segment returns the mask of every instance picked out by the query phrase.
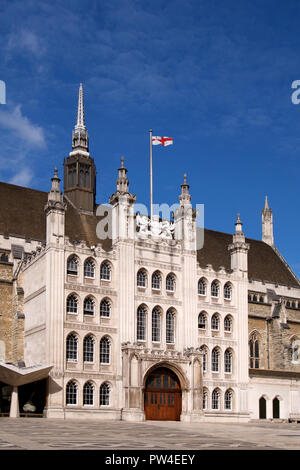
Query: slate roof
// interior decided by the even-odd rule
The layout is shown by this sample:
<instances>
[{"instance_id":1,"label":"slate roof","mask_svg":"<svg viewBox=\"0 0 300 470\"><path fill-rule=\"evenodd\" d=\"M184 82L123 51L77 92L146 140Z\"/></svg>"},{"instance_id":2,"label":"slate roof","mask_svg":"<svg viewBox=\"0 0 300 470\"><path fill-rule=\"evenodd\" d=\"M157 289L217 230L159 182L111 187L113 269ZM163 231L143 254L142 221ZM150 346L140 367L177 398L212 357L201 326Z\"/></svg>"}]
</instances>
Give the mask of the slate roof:
<instances>
[{"instance_id":1,"label":"slate roof","mask_svg":"<svg viewBox=\"0 0 300 470\"><path fill-rule=\"evenodd\" d=\"M0 232L6 235L17 235L29 239L45 241L46 235L46 224L44 208L47 201L48 193L0 182ZM264 242L252 239L245 239L250 245L248 260L248 273L249 279L268 281L278 284L294 287L300 287L299 283L288 267L271 247ZM227 247L232 243L232 234L205 229L204 236L204 247L197 252L197 259L201 267L205 267L210 263L216 271L222 266L230 271L230 254ZM99 243L96 233L96 227L100 219L94 215L81 214L67 200L66 220L66 234L72 242L84 240L91 245L95 245ZM102 247L108 251L111 247L111 239L102 243Z\"/></svg>"}]
</instances>

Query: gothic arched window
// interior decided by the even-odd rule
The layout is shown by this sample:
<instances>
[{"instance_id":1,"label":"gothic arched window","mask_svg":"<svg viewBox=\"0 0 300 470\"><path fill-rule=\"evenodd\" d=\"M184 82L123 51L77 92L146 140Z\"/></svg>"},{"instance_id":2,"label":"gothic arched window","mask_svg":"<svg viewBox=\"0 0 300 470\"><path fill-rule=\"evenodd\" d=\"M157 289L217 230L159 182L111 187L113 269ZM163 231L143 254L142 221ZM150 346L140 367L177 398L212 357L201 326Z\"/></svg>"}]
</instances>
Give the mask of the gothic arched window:
<instances>
[{"instance_id":1,"label":"gothic arched window","mask_svg":"<svg viewBox=\"0 0 300 470\"><path fill-rule=\"evenodd\" d=\"M103 299L100 304L100 317L110 317L111 311L111 304L109 300L107 299Z\"/></svg>"},{"instance_id":2,"label":"gothic arched window","mask_svg":"<svg viewBox=\"0 0 300 470\"><path fill-rule=\"evenodd\" d=\"M231 390L226 390L224 397L224 406L226 410L232 410L232 402L233 394Z\"/></svg>"},{"instance_id":3,"label":"gothic arched window","mask_svg":"<svg viewBox=\"0 0 300 470\"><path fill-rule=\"evenodd\" d=\"M110 341L107 337L103 337L100 342L100 363L103 364L109 364L110 362L110 353L111 345Z\"/></svg>"},{"instance_id":4,"label":"gothic arched window","mask_svg":"<svg viewBox=\"0 0 300 470\"><path fill-rule=\"evenodd\" d=\"M205 278L204 280L203 278L199 280L198 285L198 295L206 295L206 283Z\"/></svg>"},{"instance_id":5,"label":"gothic arched window","mask_svg":"<svg viewBox=\"0 0 300 470\"><path fill-rule=\"evenodd\" d=\"M230 283L226 283L224 286L224 298L228 300L231 300L232 292L232 287Z\"/></svg>"},{"instance_id":6,"label":"gothic arched window","mask_svg":"<svg viewBox=\"0 0 300 470\"><path fill-rule=\"evenodd\" d=\"M77 399L78 389L77 385L75 381L72 380L68 382L66 388L66 404L69 405L71 404L76 405L77 403Z\"/></svg>"},{"instance_id":7,"label":"gothic arched window","mask_svg":"<svg viewBox=\"0 0 300 470\"><path fill-rule=\"evenodd\" d=\"M168 310L166 316L166 343L174 343L175 335L175 314L172 310Z\"/></svg>"},{"instance_id":8,"label":"gothic arched window","mask_svg":"<svg viewBox=\"0 0 300 470\"><path fill-rule=\"evenodd\" d=\"M201 312L198 317L198 328L201 329L206 329L207 323L207 319L206 314L205 312Z\"/></svg>"},{"instance_id":9,"label":"gothic arched window","mask_svg":"<svg viewBox=\"0 0 300 470\"><path fill-rule=\"evenodd\" d=\"M146 287L147 285L147 275L145 271L146 270L140 269L137 274L137 286L140 287Z\"/></svg>"},{"instance_id":10,"label":"gothic arched window","mask_svg":"<svg viewBox=\"0 0 300 470\"><path fill-rule=\"evenodd\" d=\"M166 290L170 292L174 292L175 290L175 276L172 274L168 274L166 278Z\"/></svg>"},{"instance_id":11,"label":"gothic arched window","mask_svg":"<svg viewBox=\"0 0 300 470\"><path fill-rule=\"evenodd\" d=\"M219 316L218 314L214 314L211 319L211 329L214 330L219 330Z\"/></svg>"},{"instance_id":12,"label":"gothic arched window","mask_svg":"<svg viewBox=\"0 0 300 470\"><path fill-rule=\"evenodd\" d=\"M152 276L152 289L160 290L161 288L161 276L159 272L154 272Z\"/></svg>"},{"instance_id":13,"label":"gothic arched window","mask_svg":"<svg viewBox=\"0 0 300 470\"><path fill-rule=\"evenodd\" d=\"M100 279L103 280L111 280L111 268L109 263L108 262L104 262L101 264L100 271Z\"/></svg>"},{"instance_id":14,"label":"gothic arched window","mask_svg":"<svg viewBox=\"0 0 300 470\"><path fill-rule=\"evenodd\" d=\"M67 361L77 361L78 357L78 340L77 336L73 333L72 333L68 335L66 341L66 357Z\"/></svg>"},{"instance_id":15,"label":"gothic arched window","mask_svg":"<svg viewBox=\"0 0 300 470\"><path fill-rule=\"evenodd\" d=\"M94 403L94 386L91 382L87 382L84 384L83 391L83 405L93 405Z\"/></svg>"},{"instance_id":16,"label":"gothic arched window","mask_svg":"<svg viewBox=\"0 0 300 470\"><path fill-rule=\"evenodd\" d=\"M212 393L212 409L217 410L219 409L220 405L220 393L218 389L214 389Z\"/></svg>"},{"instance_id":17,"label":"gothic arched window","mask_svg":"<svg viewBox=\"0 0 300 470\"><path fill-rule=\"evenodd\" d=\"M212 351L212 355L211 366L213 372L219 372L219 361L220 353L218 348L214 348Z\"/></svg>"},{"instance_id":18,"label":"gothic arched window","mask_svg":"<svg viewBox=\"0 0 300 470\"><path fill-rule=\"evenodd\" d=\"M155 342L159 342L160 340L160 329L161 317L161 313L159 309L158 308L154 308L152 312L152 341Z\"/></svg>"},{"instance_id":19,"label":"gothic arched window","mask_svg":"<svg viewBox=\"0 0 300 470\"><path fill-rule=\"evenodd\" d=\"M249 343L249 347L250 365L249 363L250 368L259 368L260 357L259 356L259 349L260 349L259 345L259 341L257 335L254 333L251 337Z\"/></svg>"},{"instance_id":20,"label":"gothic arched window","mask_svg":"<svg viewBox=\"0 0 300 470\"><path fill-rule=\"evenodd\" d=\"M94 315L95 305L94 301L91 297L87 297L84 301L84 312L83 310L84 315Z\"/></svg>"},{"instance_id":21,"label":"gothic arched window","mask_svg":"<svg viewBox=\"0 0 300 470\"><path fill-rule=\"evenodd\" d=\"M145 341L146 339L146 318L147 312L145 307L144 306L140 306L137 311L137 340L140 341Z\"/></svg>"},{"instance_id":22,"label":"gothic arched window","mask_svg":"<svg viewBox=\"0 0 300 470\"><path fill-rule=\"evenodd\" d=\"M74 256L72 256L68 258L67 263L67 274L74 275L78 275L78 259Z\"/></svg>"},{"instance_id":23,"label":"gothic arched window","mask_svg":"<svg viewBox=\"0 0 300 470\"><path fill-rule=\"evenodd\" d=\"M232 353L230 349L228 349L225 351L224 358L224 371L227 373L232 373Z\"/></svg>"},{"instance_id":24,"label":"gothic arched window","mask_svg":"<svg viewBox=\"0 0 300 470\"><path fill-rule=\"evenodd\" d=\"M227 315L224 320L224 331L227 332L231 332L232 328L232 320L230 316L228 315Z\"/></svg>"},{"instance_id":25,"label":"gothic arched window","mask_svg":"<svg viewBox=\"0 0 300 470\"><path fill-rule=\"evenodd\" d=\"M107 383L103 383L100 388L100 406L109 406L110 404L110 385Z\"/></svg>"},{"instance_id":26,"label":"gothic arched window","mask_svg":"<svg viewBox=\"0 0 300 470\"><path fill-rule=\"evenodd\" d=\"M67 313L76 314L78 313L78 302L77 297L73 294L71 295L69 295L67 299Z\"/></svg>"},{"instance_id":27,"label":"gothic arched window","mask_svg":"<svg viewBox=\"0 0 300 470\"><path fill-rule=\"evenodd\" d=\"M219 283L217 281L213 281L211 285L211 295L212 297L217 298L219 297Z\"/></svg>"},{"instance_id":28,"label":"gothic arched window","mask_svg":"<svg viewBox=\"0 0 300 470\"><path fill-rule=\"evenodd\" d=\"M94 362L94 339L91 335L87 335L84 339L83 344L83 358L84 362Z\"/></svg>"},{"instance_id":29,"label":"gothic arched window","mask_svg":"<svg viewBox=\"0 0 300 470\"><path fill-rule=\"evenodd\" d=\"M91 259L89 259L85 261L84 266L84 277L89 278L94 278L95 276L95 264L93 260Z\"/></svg>"}]
</instances>

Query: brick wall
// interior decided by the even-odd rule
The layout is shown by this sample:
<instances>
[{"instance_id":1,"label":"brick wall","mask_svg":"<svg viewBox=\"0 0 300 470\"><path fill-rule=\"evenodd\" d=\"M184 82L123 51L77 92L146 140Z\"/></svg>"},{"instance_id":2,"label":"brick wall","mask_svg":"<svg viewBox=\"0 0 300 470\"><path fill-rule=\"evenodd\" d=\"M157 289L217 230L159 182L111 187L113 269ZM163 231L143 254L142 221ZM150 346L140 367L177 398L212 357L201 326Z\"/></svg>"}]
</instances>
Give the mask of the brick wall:
<instances>
[{"instance_id":1,"label":"brick wall","mask_svg":"<svg viewBox=\"0 0 300 470\"><path fill-rule=\"evenodd\" d=\"M5 344L5 354L4 361L16 364L21 361L23 361L24 353L24 325L23 302L23 298L24 296L22 287L20 285L20 280L13 280L13 263L0 262L0 340Z\"/></svg>"}]
</instances>

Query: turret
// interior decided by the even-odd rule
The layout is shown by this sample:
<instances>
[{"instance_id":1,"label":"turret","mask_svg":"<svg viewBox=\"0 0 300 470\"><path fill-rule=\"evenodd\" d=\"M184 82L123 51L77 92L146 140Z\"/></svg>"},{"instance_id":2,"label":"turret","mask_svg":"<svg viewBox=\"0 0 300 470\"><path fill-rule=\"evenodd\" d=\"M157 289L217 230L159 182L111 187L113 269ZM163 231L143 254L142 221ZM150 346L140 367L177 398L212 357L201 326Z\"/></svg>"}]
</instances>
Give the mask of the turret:
<instances>
[{"instance_id":1,"label":"turret","mask_svg":"<svg viewBox=\"0 0 300 470\"><path fill-rule=\"evenodd\" d=\"M268 200L267 195L265 198L265 205L263 210L262 211L262 241L272 246L274 245L273 226L273 213L271 209L269 209Z\"/></svg>"},{"instance_id":2,"label":"turret","mask_svg":"<svg viewBox=\"0 0 300 470\"><path fill-rule=\"evenodd\" d=\"M245 237L242 231L242 223L240 219L240 214L238 214L237 220L235 224L235 232L233 236L233 241L231 245L229 245L228 249L231 255L231 269L240 273L243 277L247 277L248 267L248 252L250 245L245 242Z\"/></svg>"},{"instance_id":3,"label":"turret","mask_svg":"<svg viewBox=\"0 0 300 470\"><path fill-rule=\"evenodd\" d=\"M48 194L48 200L45 206L46 218L46 240L47 244L53 242L63 244L64 237L65 233L65 217L66 205L63 199L63 195L60 189L60 179L57 174L57 168L55 168L53 178L51 179L52 183L51 189Z\"/></svg>"},{"instance_id":4,"label":"turret","mask_svg":"<svg viewBox=\"0 0 300 470\"><path fill-rule=\"evenodd\" d=\"M134 204L137 197L129 192L129 181L127 177L127 170L124 166L124 156L121 159L121 166L118 170L117 189L115 193L110 198L109 202L112 207L112 238L113 244L118 239L134 239Z\"/></svg>"}]
</instances>

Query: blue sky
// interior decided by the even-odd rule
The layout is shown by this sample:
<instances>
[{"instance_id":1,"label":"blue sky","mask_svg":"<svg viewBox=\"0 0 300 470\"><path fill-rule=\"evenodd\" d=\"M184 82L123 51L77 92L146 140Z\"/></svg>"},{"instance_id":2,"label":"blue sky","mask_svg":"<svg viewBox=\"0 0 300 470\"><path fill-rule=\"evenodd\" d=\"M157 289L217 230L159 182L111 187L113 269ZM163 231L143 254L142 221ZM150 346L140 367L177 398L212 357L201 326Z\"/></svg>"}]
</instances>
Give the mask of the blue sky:
<instances>
[{"instance_id":1,"label":"blue sky","mask_svg":"<svg viewBox=\"0 0 300 470\"><path fill-rule=\"evenodd\" d=\"M269 0L154 0L150 2L133 0L31 1L2 0L0 6L0 80L4 80L7 88L7 105L0 105L0 180L48 191L54 166L58 167L61 177L63 160L71 150L71 133L75 123L78 87L80 82L84 83L86 122L90 139L90 151L97 164L97 202L106 202L114 191L120 157L124 155L132 192L137 195L137 202L149 204L149 128L154 134L174 137L174 145L166 148L154 147L154 202L173 204L178 201L183 174L187 173L193 204L205 204L205 227L233 233L236 214L240 212L246 237L261 239L261 212L266 194L274 214L275 243L296 273L300 275L299 231L300 106L292 103L292 81L300 79L300 37L299 33L300 5L298 1L276 2Z\"/></svg>"}]
</instances>

